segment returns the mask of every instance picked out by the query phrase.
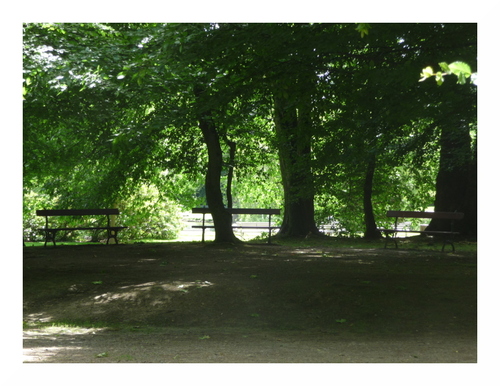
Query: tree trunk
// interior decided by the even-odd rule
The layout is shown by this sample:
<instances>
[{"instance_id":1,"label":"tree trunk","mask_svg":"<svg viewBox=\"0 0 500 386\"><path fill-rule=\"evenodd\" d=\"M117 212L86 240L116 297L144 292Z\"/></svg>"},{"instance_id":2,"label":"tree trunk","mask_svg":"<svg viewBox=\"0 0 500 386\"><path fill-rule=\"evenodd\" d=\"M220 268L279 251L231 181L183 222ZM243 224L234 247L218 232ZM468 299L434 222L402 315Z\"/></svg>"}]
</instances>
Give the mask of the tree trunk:
<instances>
[{"instance_id":1,"label":"tree trunk","mask_svg":"<svg viewBox=\"0 0 500 386\"><path fill-rule=\"evenodd\" d=\"M469 171L469 175L464 210L464 218L458 228L462 233L463 236L471 239L477 239L477 148L475 145L472 154L472 160Z\"/></svg>"},{"instance_id":2,"label":"tree trunk","mask_svg":"<svg viewBox=\"0 0 500 386\"><path fill-rule=\"evenodd\" d=\"M442 211L451 212L456 211L465 213L464 219L455 224L454 230L459 231L464 236L475 237L477 233L477 196L476 191L477 187L476 174L477 176L475 157L471 148L471 141L468 124L458 119L442 126L440 141L441 148L439 169L436 181L435 211ZM426 230L438 231L450 230L449 221L433 219Z\"/></svg>"},{"instance_id":3,"label":"tree trunk","mask_svg":"<svg viewBox=\"0 0 500 386\"><path fill-rule=\"evenodd\" d=\"M226 191L227 203L227 208L233 208L232 189L232 182L234 174L234 165L236 149L236 143L227 139L226 138L226 142L229 147L229 160Z\"/></svg>"},{"instance_id":4,"label":"tree trunk","mask_svg":"<svg viewBox=\"0 0 500 386\"><path fill-rule=\"evenodd\" d=\"M220 144L219 136L214 123L211 117L211 112L204 109L200 109L198 118L199 122L199 126L203 134L204 140L207 146L208 154L208 163L205 181L206 197L214 223L215 233L215 242L240 242L234 234L232 226L232 216L224 206L223 197L221 189L221 175L223 164L222 150ZM195 95L199 101L203 91L200 87L195 89Z\"/></svg>"},{"instance_id":5,"label":"tree trunk","mask_svg":"<svg viewBox=\"0 0 500 386\"><path fill-rule=\"evenodd\" d=\"M284 218L278 236L294 237L314 234L319 235L320 233L316 226L314 216L314 191L313 176L311 170L311 130L308 126L310 122L307 106L299 106L299 110L290 104L282 90L276 90L274 97L274 118L279 150L280 167L284 192Z\"/></svg>"},{"instance_id":6,"label":"tree trunk","mask_svg":"<svg viewBox=\"0 0 500 386\"><path fill-rule=\"evenodd\" d=\"M372 199L373 183L373 179L375 171L376 165L376 157L374 153L370 157L367 167L367 171L365 176L364 189L363 203L364 213L365 231L364 238L369 239L378 239L382 237L381 232L377 228L373 211Z\"/></svg>"}]
</instances>

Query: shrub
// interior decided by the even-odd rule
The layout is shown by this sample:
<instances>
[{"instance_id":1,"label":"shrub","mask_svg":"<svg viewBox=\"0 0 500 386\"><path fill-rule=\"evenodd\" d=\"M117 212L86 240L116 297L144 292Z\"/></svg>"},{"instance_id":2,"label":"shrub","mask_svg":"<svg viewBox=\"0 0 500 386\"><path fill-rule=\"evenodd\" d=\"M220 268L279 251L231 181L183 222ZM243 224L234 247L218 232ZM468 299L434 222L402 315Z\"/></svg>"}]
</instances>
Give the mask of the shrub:
<instances>
[{"instance_id":1,"label":"shrub","mask_svg":"<svg viewBox=\"0 0 500 386\"><path fill-rule=\"evenodd\" d=\"M155 239L164 240L175 239L182 228L181 207L173 201L161 195L157 188L152 186L143 186L137 190L136 194L129 198L120 202L118 206L120 210L121 214L117 219L120 225L129 227L120 233L120 239L124 240Z\"/></svg>"},{"instance_id":2,"label":"shrub","mask_svg":"<svg viewBox=\"0 0 500 386\"><path fill-rule=\"evenodd\" d=\"M175 239L182 228L181 215L181 207L171 200L162 196L155 187L141 186L133 196L122 200L114 206L120 209L120 215L116 217L116 226L122 225L129 227L119 233L120 240L156 239L163 240ZM36 216L36 209L56 209L59 199L51 198L47 195L36 191L29 191L24 193L23 204L23 241L43 241L44 235L36 229L45 227L44 217ZM105 216L98 218L90 218L54 217L50 219L50 225L54 227L93 225L105 225ZM104 237L102 231L76 231L72 232L60 232L56 235L58 240L73 241L96 241Z\"/></svg>"},{"instance_id":3,"label":"shrub","mask_svg":"<svg viewBox=\"0 0 500 386\"><path fill-rule=\"evenodd\" d=\"M43 240L43 234L36 230L45 227L45 221L44 217L36 216L36 210L46 208L48 209L53 207L55 200L51 199L48 195L42 194L35 191L29 191L24 193L23 198L23 241L39 241Z\"/></svg>"}]
</instances>

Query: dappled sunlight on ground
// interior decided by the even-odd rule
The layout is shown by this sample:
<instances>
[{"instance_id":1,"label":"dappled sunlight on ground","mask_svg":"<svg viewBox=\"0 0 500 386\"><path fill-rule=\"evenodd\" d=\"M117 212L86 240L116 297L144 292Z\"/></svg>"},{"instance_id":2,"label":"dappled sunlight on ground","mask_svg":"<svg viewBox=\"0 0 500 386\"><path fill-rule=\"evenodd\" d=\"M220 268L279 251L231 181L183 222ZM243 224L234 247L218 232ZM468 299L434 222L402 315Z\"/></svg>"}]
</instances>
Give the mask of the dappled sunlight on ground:
<instances>
[{"instance_id":1,"label":"dappled sunlight on ground","mask_svg":"<svg viewBox=\"0 0 500 386\"><path fill-rule=\"evenodd\" d=\"M170 299L167 295L162 302L158 297L158 292L162 291L169 292L182 292L187 293L190 288L201 288L215 285L208 281L198 281L190 281L192 282L176 281L170 283L154 282L150 282L119 287L120 292L117 291L105 293L94 297L95 303L98 304L102 304L117 300L122 301L138 301L145 296L147 297L148 293L155 293L154 300L151 304L152 306L159 305Z\"/></svg>"},{"instance_id":2,"label":"dappled sunlight on ground","mask_svg":"<svg viewBox=\"0 0 500 386\"><path fill-rule=\"evenodd\" d=\"M366 257L371 258L381 255L380 250L376 249L344 249L340 250L332 249L324 249L320 250L313 248L309 248L307 249L296 249L290 252L293 255L297 255L306 261L310 261L309 259L327 258L332 259L342 259L346 261L354 261L365 264L370 264L374 262L366 259ZM362 260L359 255L362 253L364 257Z\"/></svg>"},{"instance_id":3,"label":"dappled sunlight on ground","mask_svg":"<svg viewBox=\"0 0 500 386\"><path fill-rule=\"evenodd\" d=\"M54 356L59 352L64 351L62 352L66 352L69 350L78 350L82 348L78 347L38 347L28 348L24 347L23 350L23 362L47 362L50 358ZM25 346L30 344L29 342L25 342Z\"/></svg>"},{"instance_id":4,"label":"dappled sunlight on ground","mask_svg":"<svg viewBox=\"0 0 500 386\"><path fill-rule=\"evenodd\" d=\"M36 313L28 314L28 315L24 317L25 323L29 324L38 323L44 323L52 321L53 317L42 312L43 313Z\"/></svg>"},{"instance_id":5,"label":"dappled sunlight on ground","mask_svg":"<svg viewBox=\"0 0 500 386\"><path fill-rule=\"evenodd\" d=\"M382 243L361 243L344 247L339 243L307 243L299 241L292 247L274 244L221 245L196 243L131 244L117 247L83 246L52 248L27 248L24 252L23 289L24 361L61 363L132 362L323 362L473 362L476 358L476 253L457 250L453 255L439 250L384 249Z\"/></svg>"},{"instance_id":6,"label":"dappled sunlight on ground","mask_svg":"<svg viewBox=\"0 0 500 386\"><path fill-rule=\"evenodd\" d=\"M65 326L40 326L42 327L33 328L23 331L23 362L28 362L32 363L41 362L50 362L52 357L55 357L58 353L63 352L67 355L72 355L71 353L81 351L82 347L77 338L84 335L92 335L107 329L105 328L88 328Z\"/></svg>"}]
</instances>

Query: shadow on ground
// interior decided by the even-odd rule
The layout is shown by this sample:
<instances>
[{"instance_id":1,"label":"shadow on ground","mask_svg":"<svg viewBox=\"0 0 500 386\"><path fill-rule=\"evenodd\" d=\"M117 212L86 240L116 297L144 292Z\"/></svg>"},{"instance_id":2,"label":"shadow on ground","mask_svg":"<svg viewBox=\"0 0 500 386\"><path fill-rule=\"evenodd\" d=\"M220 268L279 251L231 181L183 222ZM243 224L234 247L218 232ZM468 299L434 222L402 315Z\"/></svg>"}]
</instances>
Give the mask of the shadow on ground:
<instances>
[{"instance_id":1,"label":"shadow on ground","mask_svg":"<svg viewBox=\"0 0 500 386\"><path fill-rule=\"evenodd\" d=\"M55 248L31 247L24 248L24 361L29 362L406 362L476 362L476 300L477 269L475 252L442 253L437 251L386 250L378 246L374 248L296 247L252 244L218 247L212 244L188 243L60 246Z\"/></svg>"}]
</instances>

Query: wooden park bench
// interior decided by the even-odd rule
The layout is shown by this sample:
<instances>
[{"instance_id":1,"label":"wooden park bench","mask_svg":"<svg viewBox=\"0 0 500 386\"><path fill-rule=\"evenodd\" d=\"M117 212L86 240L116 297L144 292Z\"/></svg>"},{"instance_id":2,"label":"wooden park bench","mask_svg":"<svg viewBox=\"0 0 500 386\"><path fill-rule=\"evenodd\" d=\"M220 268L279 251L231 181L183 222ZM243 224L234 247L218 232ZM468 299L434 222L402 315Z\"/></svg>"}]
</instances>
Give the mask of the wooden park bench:
<instances>
[{"instance_id":1,"label":"wooden park bench","mask_svg":"<svg viewBox=\"0 0 500 386\"><path fill-rule=\"evenodd\" d=\"M271 219L271 215L280 215L280 209L269 209L247 208L225 208L231 214L267 215L268 215L268 226L257 226L233 225L233 228L261 229L268 229L268 243L271 244L271 235L272 229L277 229L277 226L272 226ZM206 241L205 240L205 228L214 228L214 225L206 225L205 220L205 215L211 213L209 208L193 208L192 211L193 214L203 214L202 225L192 225L193 228L202 228L202 242Z\"/></svg>"},{"instance_id":2,"label":"wooden park bench","mask_svg":"<svg viewBox=\"0 0 500 386\"><path fill-rule=\"evenodd\" d=\"M55 236L58 231L92 230L107 230L107 240L106 244L108 244L110 239L114 239L116 244L118 244L117 233L121 230L127 228L122 226L112 226L111 223L110 216L119 214L119 209L65 209L47 210L36 210L36 216L45 216L46 221L45 228L37 229L45 233L45 247L50 240L56 246ZM107 216L107 226L91 226L69 227L53 228L49 226L49 218L55 216Z\"/></svg>"},{"instance_id":3,"label":"wooden park bench","mask_svg":"<svg viewBox=\"0 0 500 386\"><path fill-rule=\"evenodd\" d=\"M417 233L432 236L442 236L443 238L442 252L447 244L450 244L454 253L455 249L452 238L460 233L453 231L454 221L463 219L465 213L457 212L430 212L408 211L396 211L392 210L387 212L387 217L395 217L395 225L393 229L380 229L385 235L385 249L387 246L389 241L394 241L396 248L398 247L396 235L399 233ZM424 218L433 219L450 220L450 231L433 231L419 230L401 229L399 219L408 219L411 218Z\"/></svg>"}]
</instances>

